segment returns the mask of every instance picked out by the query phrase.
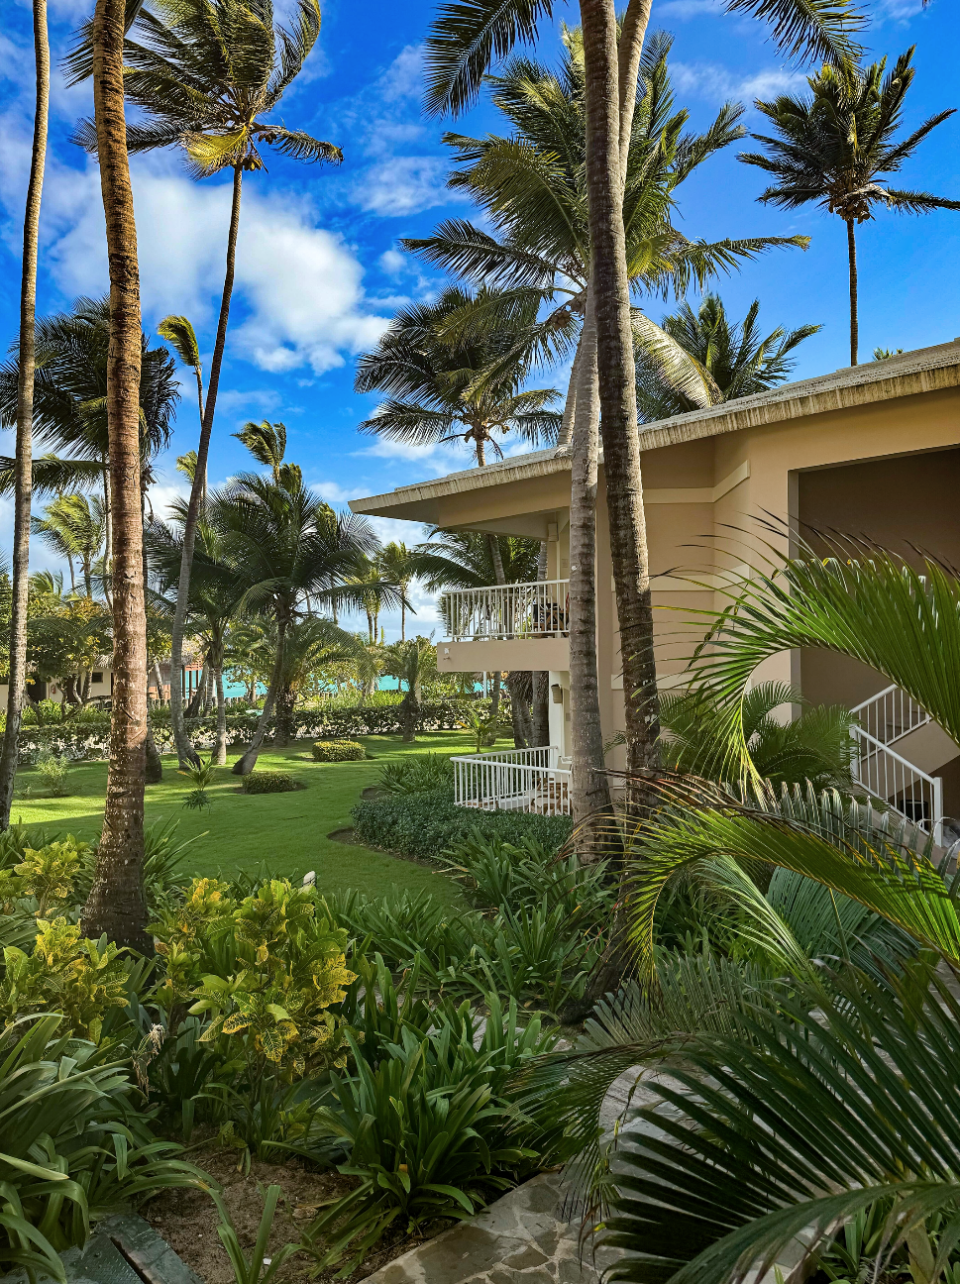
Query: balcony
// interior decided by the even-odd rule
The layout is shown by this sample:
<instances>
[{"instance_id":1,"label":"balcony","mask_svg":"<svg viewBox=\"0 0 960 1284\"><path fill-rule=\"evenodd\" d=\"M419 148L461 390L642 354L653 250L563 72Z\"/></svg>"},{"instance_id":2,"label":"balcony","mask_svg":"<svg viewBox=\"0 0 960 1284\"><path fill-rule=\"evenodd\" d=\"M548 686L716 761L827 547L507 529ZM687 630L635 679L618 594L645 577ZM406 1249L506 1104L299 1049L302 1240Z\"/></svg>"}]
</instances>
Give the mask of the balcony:
<instances>
[{"instance_id":1,"label":"balcony","mask_svg":"<svg viewBox=\"0 0 960 1284\"><path fill-rule=\"evenodd\" d=\"M458 806L483 810L513 810L544 815L571 815L570 789L571 779L569 760L562 758L556 745L528 749L494 751L451 758L455 773L455 801Z\"/></svg>"},{"instance_id":2,"label":"balcony","mask_svg":"<svg viewBox=\"0 0 960 1284\"><path fill-rule=\"evenodd\" d=\"M569 580L542 581L446 591L441 598L441 610L449 639L438 646L438 666L441 671L546 670L562 671L569 669L568 614Z\"/></svg>"}]
</instances>

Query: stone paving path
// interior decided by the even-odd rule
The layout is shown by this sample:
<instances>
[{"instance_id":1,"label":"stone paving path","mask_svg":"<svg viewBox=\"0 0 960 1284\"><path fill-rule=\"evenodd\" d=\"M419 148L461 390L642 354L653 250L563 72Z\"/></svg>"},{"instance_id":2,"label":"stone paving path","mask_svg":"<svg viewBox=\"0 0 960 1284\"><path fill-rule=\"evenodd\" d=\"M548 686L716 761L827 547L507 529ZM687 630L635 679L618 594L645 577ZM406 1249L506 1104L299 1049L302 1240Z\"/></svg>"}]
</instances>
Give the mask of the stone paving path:
<instances>
[{"instance_id":1,"label":"stone paving path","mask_svg":"<svg viewBox=\"0 0 960 1284\"><path fill-rule=\"evenodd\" d=\"M560 1174L542 1174L502 1197L471 1221L458 1224L423 1245L414 1248L367 1277L365 1284L598 1284L603 1270L613 1260L610 1253L593 1255L588 1245L582 1261L577 1226L567 1221L560 1210L566 1189ZM608 1129L623 1110L636 1074L628 1071L615 1082L604 1103L600 1118ZM633 1101L640 1104L643 1090Z\"/></svg>"}]
</instances>

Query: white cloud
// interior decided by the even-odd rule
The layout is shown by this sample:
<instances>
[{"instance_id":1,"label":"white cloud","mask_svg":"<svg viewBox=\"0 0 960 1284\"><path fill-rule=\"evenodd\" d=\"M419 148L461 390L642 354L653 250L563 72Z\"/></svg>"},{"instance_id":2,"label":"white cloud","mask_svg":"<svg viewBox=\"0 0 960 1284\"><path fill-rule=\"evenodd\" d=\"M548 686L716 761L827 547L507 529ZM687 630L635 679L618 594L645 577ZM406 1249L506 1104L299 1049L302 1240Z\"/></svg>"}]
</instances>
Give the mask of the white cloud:
<instances>
[{"instance_id":1,"label":"white cloud","mask_svg":"<svg viewBox=\"0 0 960 1284\"><path fill-rule=\"evenodd\" d=\"M362 495L366 492L361 488L346 489L334 482L326 482L314 483L310 482L310 489L314 491L329 504L345 504L351 499Z\"/></svg>"},{"instance_id":2,"label":"white cloud","mask_svg":"<svg viewBox=\"0 0 960 1284\"><path fill-rule=\"evenodd\" d=\"M739 77L720 64L673 62L671 66L671 76L678 91L718 102L735 99L767 98L778 94L795 92L807 83L804 73L780 68L768 68L747 77Z\"/></svg>"},{"instance_id":3,"label":"white cloud","mask_svg":"<svg viewBox=\"0 0 960 1284\"><path fill-rule=\"evenodd\" d=\"M409 256L398 250L391 248L383 253L379 259L379 264L382 270L389 275L393 276L401 274L411 266Z\"/></svg>"},{"instance_id":4,"label":"white cloud","mask_svg":"<svg viewBox=\"0 0 960 1284\"><path fill-rule=\"evenodd\" d=\"M397 216L417 212L464 198L458 193L451 193L446 186L448 167L441 158L427 156L392 156L373 166L354 184L353 195L363 210L383 216Z\"/></svg>"},{"instance_id":5,"label":"white cloud","mask_svg":"<svg viewBox=\"0 0 960 1284\"><path fill-rule=\"evenodd\" d=\"M343 364L345 353L355 353L375 342L388 320L373 313L362 286L363 269L352 247L339 235L319 226L310 202L281 193L261 193L250 182L242 204L233 315L245 318L231 329L231 347L271 373L309 366L317 374ZM210 325L218 310L230 197L229 186L195 184L181 174L158 169L164 162L160 157L153 164L141 162L134 167L134 187L144 313L153 319L172 311L188 314L199 325ZM82 173L52 175L53 202L61 229L46 257L59 286L67 293L101 292L106 278L104 233L96 170L92 166ZM64 217L67 203L75 213L71 223Z\"/></svg>"},{"instance_id":6,"label":"white cloud","mask_svg":"<svg viewBox=\"0 0 960 1284\"><path fill-rule=\"evenodd\" d=\"M378 80L376 87L379 97L388 102L419 97L422 90L423 62L423 47L419 45L411 45L404 48Z\"/></svg>"}]
</instances>

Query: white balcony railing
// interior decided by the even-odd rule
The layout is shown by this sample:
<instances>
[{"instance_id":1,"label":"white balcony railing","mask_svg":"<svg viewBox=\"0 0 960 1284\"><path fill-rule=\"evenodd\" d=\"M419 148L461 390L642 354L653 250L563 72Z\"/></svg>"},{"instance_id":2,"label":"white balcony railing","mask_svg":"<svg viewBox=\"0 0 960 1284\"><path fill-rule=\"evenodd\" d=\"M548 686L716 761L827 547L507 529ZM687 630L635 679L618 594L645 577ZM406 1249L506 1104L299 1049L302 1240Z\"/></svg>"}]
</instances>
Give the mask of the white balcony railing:
<instances>
[{"instance_id":1,"label":"white balcony railing","mask_svg":"<svg viewBox=\"0 0 960 1284\"><path fill-rule=\"evenodd\" d=\"M478 588L450 590L441 595L441 609L450 640L503 639L520 639L567 636L569 580L549 580Z\"/></svg>"},{"instance_id":2,"label":"white balcony railing","mask_svg":"<svg viewBox=\"0 0 960 1284\"><path fill-rule=\"evenodd\" d=\"M546 815L566 815L571 813L570 789L571 775L567 759L562 759L556 745L528 749L494 751L451 758L455 772L455 801L459 806L484 810L516 810Z\"/></svg>"}]
</instances>

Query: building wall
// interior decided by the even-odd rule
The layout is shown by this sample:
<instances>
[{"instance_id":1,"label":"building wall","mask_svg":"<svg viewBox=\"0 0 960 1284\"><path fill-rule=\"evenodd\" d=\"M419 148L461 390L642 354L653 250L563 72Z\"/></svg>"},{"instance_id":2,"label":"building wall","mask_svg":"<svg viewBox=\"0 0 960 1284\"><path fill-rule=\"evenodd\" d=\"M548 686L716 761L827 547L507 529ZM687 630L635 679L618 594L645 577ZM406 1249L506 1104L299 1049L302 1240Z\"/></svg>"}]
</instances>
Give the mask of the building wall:
<instances>
[{"instance_id":1,"label":"building wall","mask_svg":"<svg viewBox=\"0 0 960 1284\"><path fill-rule=\"evenodd\" d=\"M722 574L769 555L766 544L787 553L800 523L865 535L903 552L909 540L960 566L960 517L955 500L960 482L960 395L954 388L819 413L641 451L660 681L666 687L682 685L685 661L706 628L696 611L723 605ZM522 480L486 486L465 478L463 491L436 500L436 520L442 525L548 538L548 575L565 579L569 573L569 470ZM623 729L623 694L603 471L601 467L597 520L598 650L601 710L605 739ZM823 653L784 654L765 662L755 677L797 683L811 699L856 703L886 685L876 674ZM567 723L569 674L553 672L563 690L562 722L559 705L552 708L552 731ZM610 765L621 765L622 754L614 753Z\"/></svg>"}]
</instances>

